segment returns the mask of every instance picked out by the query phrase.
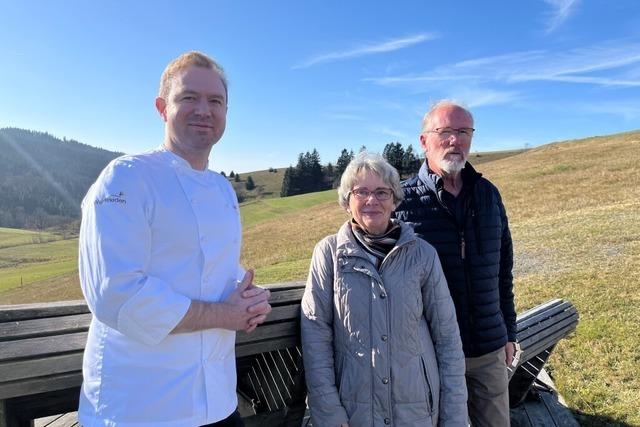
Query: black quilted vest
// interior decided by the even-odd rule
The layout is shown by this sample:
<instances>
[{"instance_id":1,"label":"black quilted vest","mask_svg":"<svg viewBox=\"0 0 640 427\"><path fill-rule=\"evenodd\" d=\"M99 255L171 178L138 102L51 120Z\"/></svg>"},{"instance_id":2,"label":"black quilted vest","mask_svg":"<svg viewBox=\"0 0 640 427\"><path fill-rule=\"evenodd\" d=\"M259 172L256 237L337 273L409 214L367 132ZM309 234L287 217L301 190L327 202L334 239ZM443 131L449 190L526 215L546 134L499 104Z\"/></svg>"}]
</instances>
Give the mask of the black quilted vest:
<instances>
[{"instance_id":1,"label":"black quilted vest","mask_svg":"<svg viewBox=\"0 0 640 427\"><path fill-rule=\"evenodd\" d=\"M496 187L483 177L468 163L462 171L465 220L460 224L442 201L443 183L440 177L432 173L425 162L416 176L402 183L405 199L395 211L395 217L413 226L416 234L435 247L438 253L456 309L465 357L477 357L496 350L505 345L507 341L515 341L516 331L516 315L514 306L512 278L513 254L512 243L505 211L500 195Z\"/></svg>"}]
</instances>

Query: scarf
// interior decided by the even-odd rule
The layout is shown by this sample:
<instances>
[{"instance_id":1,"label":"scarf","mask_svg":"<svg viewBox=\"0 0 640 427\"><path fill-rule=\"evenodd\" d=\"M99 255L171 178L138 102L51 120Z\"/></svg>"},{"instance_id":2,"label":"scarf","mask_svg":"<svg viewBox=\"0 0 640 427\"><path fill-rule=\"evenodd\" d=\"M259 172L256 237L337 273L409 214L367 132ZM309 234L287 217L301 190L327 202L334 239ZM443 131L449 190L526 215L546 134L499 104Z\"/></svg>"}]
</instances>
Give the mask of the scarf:
<instances>
[{"instance_id":1,"label":"scarf","mask_svg":"<svg viewBox=\"0 0 640 427\"><path fill-rule=\"evenodd\" d=\"M389 228L383 235L375 236L368 233L353 219L351 221L351 227L353 234L357 241L364 250L375 257L377 261L376 267L379 267L381 263L386 256L396 244L401 234L401 229L400 225L392 220Z\"/></svg>"}]
</instances>

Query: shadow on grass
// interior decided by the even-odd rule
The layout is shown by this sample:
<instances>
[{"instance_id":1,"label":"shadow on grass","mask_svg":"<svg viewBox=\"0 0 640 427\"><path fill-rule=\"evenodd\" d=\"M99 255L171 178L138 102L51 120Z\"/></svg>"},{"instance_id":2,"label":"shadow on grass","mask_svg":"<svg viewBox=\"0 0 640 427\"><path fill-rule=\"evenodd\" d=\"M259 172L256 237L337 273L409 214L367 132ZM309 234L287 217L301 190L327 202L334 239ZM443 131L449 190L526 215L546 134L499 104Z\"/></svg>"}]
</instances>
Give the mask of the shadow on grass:
<instances>
[{"instance_id":1,"label":"shadow on grass","mask_svg":"<svg viewBox=\"0 0 640 427\"><path fill-rule=\"evenodd\" d=\"M586 414L580 411L575 411L574 409L573 413L580 426L585 427L633 427L634 425L611 417L602 415L598 415Z\"/></svg>"}]
</instances>

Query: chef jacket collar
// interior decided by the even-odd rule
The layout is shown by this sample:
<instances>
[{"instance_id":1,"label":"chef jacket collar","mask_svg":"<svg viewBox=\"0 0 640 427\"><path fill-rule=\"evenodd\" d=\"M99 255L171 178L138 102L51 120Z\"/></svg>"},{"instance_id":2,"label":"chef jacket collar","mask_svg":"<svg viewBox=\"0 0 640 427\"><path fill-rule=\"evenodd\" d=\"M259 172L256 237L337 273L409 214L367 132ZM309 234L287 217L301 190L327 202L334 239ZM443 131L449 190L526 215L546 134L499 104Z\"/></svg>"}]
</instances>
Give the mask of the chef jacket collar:
<instances>
[{"instance_id":1,"label":"chef jacket collar","mask_svg":"<svg viewBox=\"0 0 640 427\"><path fill-rule=\"evenodd\" d=\"M164 152L166 157L171 163L175 167L177 167L181 169L185 169L191 171L196 175L201 174L206 174L208 171L208 167L209 163L208 158L205 165L205 169L201 171L193 168L188 161L175 153L171 151L163 144L158 148L158 151Z\"/></svg>"}]
</instances>

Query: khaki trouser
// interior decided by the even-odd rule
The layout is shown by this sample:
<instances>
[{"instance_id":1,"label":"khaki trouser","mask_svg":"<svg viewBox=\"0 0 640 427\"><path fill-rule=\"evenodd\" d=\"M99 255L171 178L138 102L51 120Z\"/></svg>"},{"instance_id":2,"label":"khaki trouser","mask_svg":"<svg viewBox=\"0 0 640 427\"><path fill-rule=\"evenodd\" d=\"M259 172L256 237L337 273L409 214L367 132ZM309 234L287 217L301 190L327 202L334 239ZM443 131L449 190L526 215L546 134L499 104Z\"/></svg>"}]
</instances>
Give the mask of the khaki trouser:
<instances>
[{"instance_id":1,"label":"khaki trouser","mask_svg":"<svg viewBox=\"0 0 640 427\"><path fill-rule=\"evenodd\" d=\"M510 426L508 383L508 373L505 361L505 351L503 347L495 351L479 357L465 359L466 367L466 380L468 392L468 410L472 427L506 427Z\"/></svg>"}]
</instances>

